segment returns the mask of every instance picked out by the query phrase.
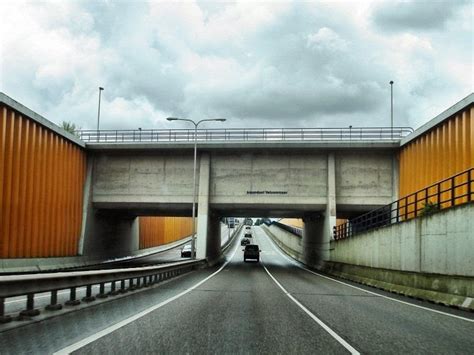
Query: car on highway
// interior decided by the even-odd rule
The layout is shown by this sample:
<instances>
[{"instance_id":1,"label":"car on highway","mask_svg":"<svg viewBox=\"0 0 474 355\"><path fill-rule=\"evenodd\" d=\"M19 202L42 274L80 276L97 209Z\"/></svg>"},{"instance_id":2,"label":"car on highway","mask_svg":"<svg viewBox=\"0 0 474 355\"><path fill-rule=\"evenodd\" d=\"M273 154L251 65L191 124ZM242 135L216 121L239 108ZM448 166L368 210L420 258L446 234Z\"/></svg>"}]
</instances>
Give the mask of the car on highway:
<instances>
[{"instance_id":1,"label":"car on highway","mask_svg":"<svg viewBox=\"0 0 474 355\"><path fill-rule=\"evenodd\" d=\"M191 257L191 245L187 244L189 245L185 245L182 249L181 251L181 255L182 259L184 257Z\"/></svg>"},{"instance_id":2,"label":"car on highway","mask_svg":"<svg viewBox=\"0 0 474 355\"><path fill-rule=\"evenodd\" d=\"M245 246L244 253L244 262L246 262L248 260L254 260L257 262L259 262L259 257L261 250L260 250L258 245L254 244L249 244Z\"/></svg>"},{"instance_id":3,"label":"car on highway","mask_svg":"<svg viewBox=\"0 0 474 355\"><path fill-rule=\"evenodd\" d=\"M241 246L247 245L250 244L250 240L249 239L244 237L245 238L242 238L241 242Z\"/></svg>"},{"instance_id":4,"label":"car on highway","mask_svg":"<svg viewBox=\"0 0 474 355\"><path fill-rule=\"evenodd\" d=\"M252 238L252 230L250 226L247 226L245 227L244 238Z\"/></svg>"}]
</instances>

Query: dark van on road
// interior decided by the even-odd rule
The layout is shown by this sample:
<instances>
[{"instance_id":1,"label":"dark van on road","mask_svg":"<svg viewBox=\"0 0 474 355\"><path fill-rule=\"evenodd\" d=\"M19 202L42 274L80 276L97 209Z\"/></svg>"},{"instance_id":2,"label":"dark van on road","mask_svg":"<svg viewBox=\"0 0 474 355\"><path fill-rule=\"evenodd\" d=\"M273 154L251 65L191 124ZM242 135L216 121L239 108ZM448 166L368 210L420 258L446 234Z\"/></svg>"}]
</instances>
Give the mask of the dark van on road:
<instances>
[{"instance_id":1,"label":"dark van on road","mask_svg":"<svg viewBox=\"0 0 474 355\"><path fill-rule=\"evenodd\" d=\"M248 260L254 260L257 262L259 262L259 252L260 254L259 246L254 244L249 244L245 246L244 253L244 262L246 262Z\"/></svg>"}]
</instances>

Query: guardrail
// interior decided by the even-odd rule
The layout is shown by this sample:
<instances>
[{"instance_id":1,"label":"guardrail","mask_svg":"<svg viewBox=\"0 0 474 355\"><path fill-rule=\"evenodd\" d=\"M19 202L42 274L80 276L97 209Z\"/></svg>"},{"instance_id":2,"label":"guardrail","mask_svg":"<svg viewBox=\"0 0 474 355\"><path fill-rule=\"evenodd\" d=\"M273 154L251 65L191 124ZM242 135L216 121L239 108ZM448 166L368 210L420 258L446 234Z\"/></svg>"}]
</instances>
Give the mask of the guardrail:
<instances>
[{"instance_id":1,"label":"guardrail","mask_svg":"<svg viewBox=\"0 0 474 355\"><path fill-rule=\"evenodd\" d=\"M223 141L383 141L400 140L414 131L409 127L350 127L348 128L251 128L241 129L237 128L233 129L197 129L196 140L200 142ZM119 143L142 142L194 142L195 137L193 129L175 129L171 130L161 129L139 129L137 130L84 130L76 131L80 139L89 143Z\"/></svg>"},{"instance_id":2,"label":"guardrail","mask_svg":"<svg viewBox=\"0 0 474 355\"><path fill-rule=\"evenodd\" d=\"M333 234L335 240L339 240L352 237L359 233L368 231L372 229L405 221L423 215L431 214L439 210L474 201L474 167L464 171L415 192L387 205L350 220L343 224L334 227Z\"/></svg>"},{"instance_id":3,"label":"guardrail","mask_svg":"<svg viewBox=\"0 0 474 355\"><path fill-rule=\"evenodd\" d=\"M104 298L144 287L148 287L159 282L192 270L197 267L207 262L203 260L195 260L164 265L134 268L56 273L42 274L31 274L19 276L0 276L0 323L5 323L12 320L11 316L5 314L5 299L18 296L26 296L26 308L20 312L20 316L35 316L40 314L40 310L35 308L34 294L50 292L50 303L45 309L50 310L60 310L63 306L58 303L58 290L69 290L69 299L65 304L74 307L82 302L76 298L76 288L85 287L86 295L82 300L89 303L97 298ZM94 296L92 294L92 286L99 286L99 293ZM108 283L110 287L110 292L105 293L105 288Z\"/></svg>"},{"instance_id":4,"label":"guardrail","mask_svg":"<svg viewBox=\"0 0 474 355\"><path fill-rule=\"evenodd\" d=\"M231 243L238 234L242 228L243 226L242 222L236 229L235 227L230 237L226 242L225 244L221 246L221 253L228 249L230 247Z\"/></svg>"}]
</instances>

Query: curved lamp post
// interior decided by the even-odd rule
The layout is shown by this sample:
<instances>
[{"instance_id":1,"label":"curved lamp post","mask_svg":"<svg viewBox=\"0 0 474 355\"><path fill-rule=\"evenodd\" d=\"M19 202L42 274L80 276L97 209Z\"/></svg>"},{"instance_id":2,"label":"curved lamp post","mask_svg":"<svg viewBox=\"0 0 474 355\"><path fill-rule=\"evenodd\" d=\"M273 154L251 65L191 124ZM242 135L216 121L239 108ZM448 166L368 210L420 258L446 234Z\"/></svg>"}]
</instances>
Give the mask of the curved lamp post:
<instances>
[{"instance_id":1,"label":"curved lamp post","mask_svg":"<svg viewBox=\"0 0 474 355\"><path fill-rule=\"evenodd\" d=\"M214 121L223 122L227 120L225 118L207 119L199 120L201 121L196 122L190 119L186 119L173 117L168 117L167 120L170 121L184 121L192 123L194 126L194 152L193 175L193 200L192 211L193 229L193 233L191 241L191 258L194 259L196 258L195 253L196 224L196 195L197 191L196 186L196 173L197 151L197 129L198 125L204 122Z\"/></svg>"}]
</instances>

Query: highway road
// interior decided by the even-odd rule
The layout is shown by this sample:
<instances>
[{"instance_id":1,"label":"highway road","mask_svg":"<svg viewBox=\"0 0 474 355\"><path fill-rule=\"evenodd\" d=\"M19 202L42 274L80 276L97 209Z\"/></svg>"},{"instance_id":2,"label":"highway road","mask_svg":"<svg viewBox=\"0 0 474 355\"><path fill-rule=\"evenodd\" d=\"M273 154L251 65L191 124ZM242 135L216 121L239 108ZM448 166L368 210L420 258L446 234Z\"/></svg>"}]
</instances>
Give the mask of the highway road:
<instances>
[{"instance_id":1,"label":"highway road","mask_svg":"<svg viewBox=\"0 0 474 355\"><path fill-rule=\"evenodd\" d=\"M334 279L307 270L282 254L259 226L254 228L254 240L262 250L260 263L244 263L238 237L228 252L226 264L220 266L191 272L136 294L5 332L0 333L0 353L5 354L35 353L122 354L137 353L188 354L319 354L375 353L380 354L472 354L474 347L474 314L417 301Z\"/></svg>"}]
</instances>

